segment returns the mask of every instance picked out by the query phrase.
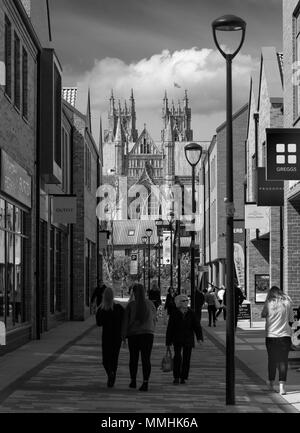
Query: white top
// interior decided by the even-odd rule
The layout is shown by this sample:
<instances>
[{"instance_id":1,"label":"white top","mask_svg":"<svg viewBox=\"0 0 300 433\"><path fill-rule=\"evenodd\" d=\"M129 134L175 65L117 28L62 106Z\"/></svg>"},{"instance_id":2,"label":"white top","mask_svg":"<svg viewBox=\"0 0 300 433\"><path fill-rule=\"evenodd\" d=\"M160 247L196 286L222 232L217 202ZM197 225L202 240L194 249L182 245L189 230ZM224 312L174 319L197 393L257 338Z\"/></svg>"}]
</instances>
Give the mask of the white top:
<instances>
[{"instance_id":1,"label":"white top","mask_svg":"<svg viewBox=\"0 0 300 433\"><path fill-rule=\"evenodd\" d=\"M261 314L262 317L266 318L266 324L265 328L266 332L266 337L278 338L292 335L292 331L289 322L294 322L292 304L290 298L286 298L288 299L282 300L278 299L269 301L266 301Z\"/></svg>"},{"instance_id":2,"label":"white top","mask_svg":"<svg viewBox=\"0 0 300 433\"><path fill-rule=\"evenodd\" d=\"M225 290L223 289L221 289L217 292L217 296L220 301L223 301Z\"/></svg>"}]
</instances>

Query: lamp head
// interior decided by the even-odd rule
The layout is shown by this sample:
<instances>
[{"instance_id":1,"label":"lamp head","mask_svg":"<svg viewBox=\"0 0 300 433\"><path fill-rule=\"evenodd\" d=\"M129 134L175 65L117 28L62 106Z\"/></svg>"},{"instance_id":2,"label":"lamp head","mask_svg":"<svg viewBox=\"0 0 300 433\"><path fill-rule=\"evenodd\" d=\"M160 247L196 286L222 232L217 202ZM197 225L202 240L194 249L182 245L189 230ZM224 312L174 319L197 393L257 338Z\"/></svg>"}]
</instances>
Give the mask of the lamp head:
<instances>
[{"instance_id":1,"label":"lamp head","mask_svg":"<svg viewBox=\"0 0 300 433\"><path fill-rule=\"evenodd\" d=\"M149 239L152 235L153 231L151 228L147 228L149 229L146 229L146 234Z\"/></svg>"},{"instance_id":2,"label":"lamp head","mask_svg":"<svg viewBox=\"0 0 300 433\"><path fill-rule=\"evenodd\" d=\"M188 144L185 147L185 156L189 164L194 167L197 165L201 158L202 154L202 147L200 144L194 143L193 142Z\"/></svg>"},{"instance_id":3,"label":"lamp head","mask_svg":"<svg viewBox=\"0 0 300 433\"><path fill-rule=\"evenodd\" d=\"M217 47L220 52L225 58L229 58L233 59L239 51L244 41L245 35L246 26L246 22L242 18L232 15L225 15L215 19L212 23L212 27L214 40ZM222 32L232 32L241 31L242 33L241 39L237 49L232 53L225 53L223 49L221 48L219 43L217 39L217 31Z\"/></svg>"}]
</instances>

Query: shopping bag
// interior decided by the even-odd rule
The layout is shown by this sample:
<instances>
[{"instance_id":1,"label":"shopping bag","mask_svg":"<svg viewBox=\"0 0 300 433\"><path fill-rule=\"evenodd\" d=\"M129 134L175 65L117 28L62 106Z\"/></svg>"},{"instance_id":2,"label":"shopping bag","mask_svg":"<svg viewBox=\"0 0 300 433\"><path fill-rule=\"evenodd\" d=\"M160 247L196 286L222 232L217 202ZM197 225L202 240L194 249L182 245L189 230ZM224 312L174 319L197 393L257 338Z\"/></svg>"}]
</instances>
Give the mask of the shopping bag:
<instances>
[{"instance_id":1,"label":"shopping bag","mask_svg":"<svg viewBox=\"0 0 300 433\"><path fill-rule=\"evenodd\" d=\"M161 368L163 372L169 372L173 370L173 359L171 351L172 350L168 347L165 355L162 360L161 364Z\"/></svg>"}]
</instances>

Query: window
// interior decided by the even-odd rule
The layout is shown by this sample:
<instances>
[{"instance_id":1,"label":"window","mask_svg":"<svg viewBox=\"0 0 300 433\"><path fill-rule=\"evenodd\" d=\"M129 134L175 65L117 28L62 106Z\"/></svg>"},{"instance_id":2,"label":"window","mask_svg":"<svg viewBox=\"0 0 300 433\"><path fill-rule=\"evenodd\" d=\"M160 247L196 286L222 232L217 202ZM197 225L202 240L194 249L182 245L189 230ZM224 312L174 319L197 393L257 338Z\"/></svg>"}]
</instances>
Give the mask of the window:
<instances>
[{"instance_id":1,"label":"window","mask_svg":"<svg viewBox=\"0 0 300 433\"><path fill-rule=\"evenodd\" d=\"M11 98L12 94L12 35L11 24L7 17L5 17L5 81L5 91L8 97Z\"/></svg>"},{"instance_id":2,"label":"window","mask_svg":"<svg viewBox=\"0 0 300 433\"><path fill-rule=\"evenodd\" d=\"M23 47L22 60L22 113L23 115L27 120L28 116L28 55L25 49Z\"/></svg>"},{"instance_id":3,"label":"window","mask_svg":"<svg viewBox=\"0 0 300 433\"><path fill-rule=\"evenodd\" d=\"M128 230L128 236L134 236L135 234L135 230Z\"/></svg>"},{"instance_id":4,"label":"window","mask_svg":"<svg viewBox=\"0 0 300 433\"><path fill-rule=\"evenodd\" d=\"M59 72L56 66L54 64L54 107L53 118L55 131L54 136L54 158L59 167L61 167L61 157L62 159L61 150L61 102L62 86L61 77Z\"/></svg>"},{"instance_id":5,"label":"window","mask_svg":"<svg viewBox=\"0 0 300 433\"><path fill-rule=\"evenodd\" d=\"M20 110L21 92L21 68L20 49L20 40L17 34L15 32L14 34L14 103L16 108Z\"/></svg>"},{"instance_id":6,"label":"window","mask_svg":"<svg viewBox=\"0 0 300 433\"><path fill-rule=\"evenodd\" d=\"M297 70L299 69L300 55L300 12L299 8L297 8L297 12L294 16L294 20L295 40L295 59L294 59L297 64ZM300 115L300 86L299 84L296 86L294 86L295 98L294 96L295 104L295 116L297 119Z\"/></svg>"},{"instance_id":7,"label":"window","mask_svg":"<svg viewBox=\"0 0 300 433\"><path fill-rule=\"evenodd\" d=\"M0 321L4 322L8 330L13 328L19 324L25 321L25 299L24 292L25 270L24 261L25 257L24 250L27 239L25 235L24 224L25 215L23 211L2 199L0 199Z\"/></svg>"}]
</instances>

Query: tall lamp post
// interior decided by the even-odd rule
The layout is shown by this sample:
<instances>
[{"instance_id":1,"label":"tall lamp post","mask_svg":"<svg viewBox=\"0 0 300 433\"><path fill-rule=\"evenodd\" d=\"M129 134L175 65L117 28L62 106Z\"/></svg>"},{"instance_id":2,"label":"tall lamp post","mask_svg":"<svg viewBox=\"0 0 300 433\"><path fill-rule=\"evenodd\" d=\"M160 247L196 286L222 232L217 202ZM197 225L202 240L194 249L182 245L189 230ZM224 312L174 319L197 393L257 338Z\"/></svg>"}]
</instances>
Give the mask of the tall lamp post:
<instances>
[{"instance_id":1,"label":"tall lamp post","mask_svg":"<svg viewBox=\"0 0 300 433\"><path fill-rule=\"evenodd\" d=\"M191 142L185 146L185 156L188 162L192 168L192 207L193 223L195 224L196 205L195 192L195 169L201 158L202 154L202 146L196 143ZM191 230L191 272L190 274L191 276L191 307L194 311L195 291L195 230Z\"/></svg>"},{"instance_id":2,"label":"tall lamp post","mask_svg":"<svg viewBox=\"0 0 300 433\"><path fill-rule=\"evenodd\" d=\"M158 245L158 286L161 291L160 282L160 275L161 257L160 251L161 243L161 230L164 222L163 221L160 217L159 219L155 220L156 227L157 227Z\"/></svg>"},{"instance_id":3,"label":"tall lamp post","mask_svg":"<svg viewBox=\"0 0 300 433\"><path fill-rule=\"evenodd\" d=\"M168 224L169 222L170 238L170 285L173 289L173 245L172 234L174 218L174 214L175 213L171 212L167 215Z\"/></svg>"},{"instance_id":4,"label":"tall lamp post","mask_svg":"<svg viewBox=\"0 0 300 433\"><path fill-rule=\"evenodd\" d=\"M152 235L153 232L152 229L148 228L147 230L146 228L146 233L148 241L148 294L149 296L150 288L150 239Z\"/></svg>"},{"instance_id":5,"label":"tall lamp post","mask_svg":"<svg viewBox=\"0 0 300 433\"><path fill-rule=\"evenodd\" d=\"M226 201L226 284L227 294L226 298L227 306L226 335L226 405L235 405L235 343L234 339L235 333L234 309L235 297L233 284L234 268L233 224L234 216L233 178L233 155L232 132L232 61L241 48L245 38L246 22L241 18L231 15L225 15L213 21L212 26L214 41L219 51L226 60L227 73L226 106ZM241 35L240 42L237 49L232 53L227 53L222 50L217 39L217 31L233 32L234 31L241 31Z\"/></svg>"},{"instance_id":6,"label":"tall lamp post","mask_svg":"<svg viewBox=\"0 0 300 433\"><path fill-rule=\"evenodd\" d=\"M146 266L145 251L147 240L147 236L143 236L141 239L144 246L143 249L143 281L144 289L146 286L146 273L145 275L146 269L145 270Z\"/></svg>"}]
</instances>

